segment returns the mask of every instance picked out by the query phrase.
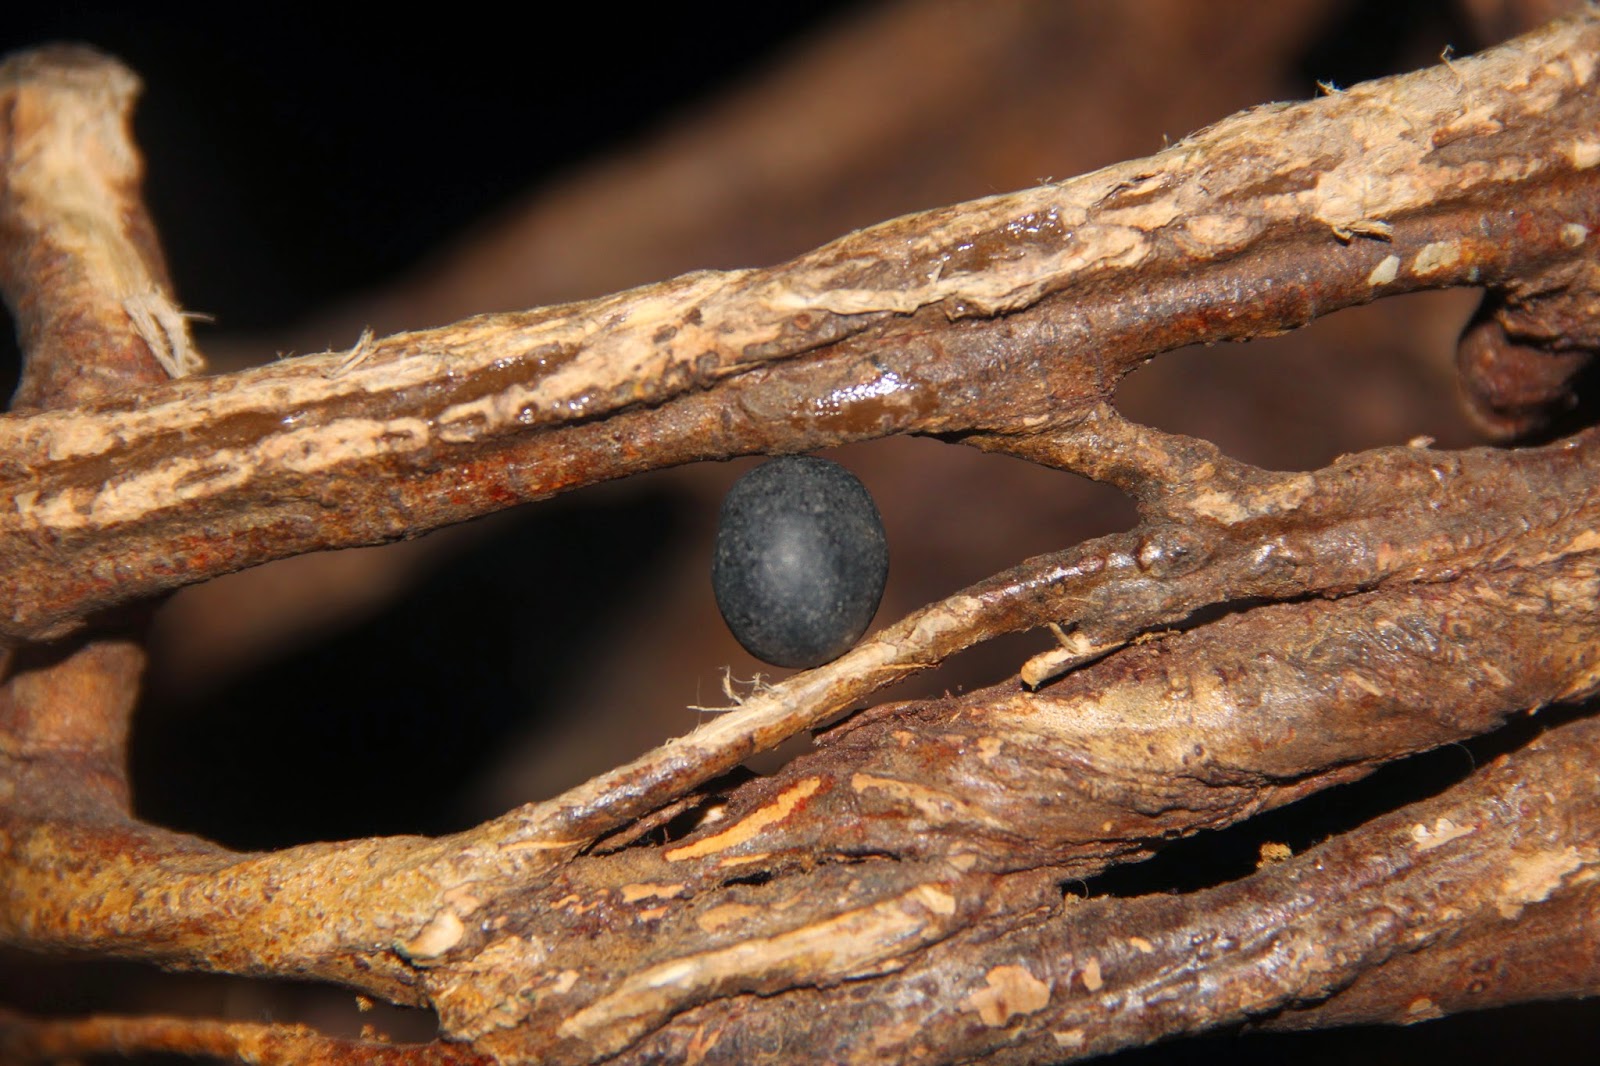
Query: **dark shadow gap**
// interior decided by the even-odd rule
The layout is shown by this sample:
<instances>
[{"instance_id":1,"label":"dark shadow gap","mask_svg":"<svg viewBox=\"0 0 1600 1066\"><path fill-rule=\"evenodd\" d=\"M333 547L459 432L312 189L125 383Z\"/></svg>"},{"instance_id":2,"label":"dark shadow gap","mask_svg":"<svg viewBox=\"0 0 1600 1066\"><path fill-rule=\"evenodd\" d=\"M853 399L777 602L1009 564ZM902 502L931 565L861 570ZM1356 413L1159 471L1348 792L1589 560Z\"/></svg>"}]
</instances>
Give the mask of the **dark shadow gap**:
<instances>
[{"instance_id":1,"label":"dark shadow gap","mask_svg":"<svg viewBox=\"0 0 1600 1066\"><path fill-rule=\"evenodd\" d=\"M151 965L125 961L38 956L0 948L0 1003L33 1018L80 1018L98 1014L135 1015L168 1015L193 1019L303 1025L331 1038L360 1040L364 1026L401 1044L426 1043L438 1037L438 1020L432 1009L399 1007L369 996L364 1010L355 992L329 985L283 980L264 980L197 972L168 972ZM133 1060L120 1057L106 1061L191 1061L182 1057L163 1055Z\"/></svg>"},{"instance_id":2,"label":"dark shadow gap","mask_svg":"<svg viewBox=\"0 0 1600 1066\"><path fill-rule=\"evenodd\" d=\"M1463 5L1399 0L1356 0L1335 6L1319 31L1309 36L1310 44L1291 66L1309 89L1321 83L1343 88L1389 74L1438 61L1438 49L1421 46L1420 42L1442 42L1456 55L1468 55L1486 46L1462 14Z\"/></svg>"},{"instance_id":3,"label":"dark shadow gap","mask_svg":"<svg viewBox=\"0 0 1600 1066\"><path fill-rule=\"evenodd\" d=\"M1443 290L1398 295L1328 313L1287 334L1238 342L1190 346L1159 355L1121 380L1114 404L1128 420L1213 442L1228 456L1274 472L1322 469L1339 456L1429 436L1445 449L1481 445L1483 437L1466 417L1459 402L1455 366L1455 344L1480 299L1477 290Z\"/></svg>"},{"instance_id":4,"label":"dark shadow gap","mask_svg":"<svg viewBox=\"0 0 1600 1066\"><path fill-rule=\"evenodd\" d=\"M670 492L581 493L490 519L487 534L468 551L450 555L379 613L247 670L192 704L166 691L157 672L135 719L129 751L136 813L146 820L244 850L265 850L308 842L404 833L442 834L473 824L463 800L508 739L542 718L558 718L583 650L602 639L612 613L631 600L681 535L686 519L683 501Z\"/></svg>"}]
</instances>

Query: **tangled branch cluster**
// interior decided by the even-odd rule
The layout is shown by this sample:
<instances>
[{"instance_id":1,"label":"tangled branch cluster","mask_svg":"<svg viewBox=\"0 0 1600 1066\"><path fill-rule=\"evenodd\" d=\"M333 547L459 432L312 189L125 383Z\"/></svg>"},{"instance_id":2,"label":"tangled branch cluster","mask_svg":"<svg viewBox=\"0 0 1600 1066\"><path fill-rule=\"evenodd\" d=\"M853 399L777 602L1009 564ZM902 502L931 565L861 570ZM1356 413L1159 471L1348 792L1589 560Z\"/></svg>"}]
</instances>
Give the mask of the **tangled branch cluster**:
<instances>
[{"instance_id":1,"label":"tangled branch cluster","mask_svg":"<svg viewBox=\"0 0 1600 1066\"><path fill-rule=\"evenodd\" d=\"M115 62L77 49L28 53L1 67L3 283L27 356L14 413L0 419L0 631L11 649L0 704L0 933L6 943L244 974L315 978L439 1012L441 1040L415 1048L333 1040L293 1027L132 1018L4 1022L0 1042L16 1057L133 1046L252 1056L257 1061L500 1062L862 1060L1059 1061L1250 1019L1285 1028L1418 1018L1599 988L1600 725L1578 714L1448 790L1227 884L1182 896L1077 899L1064 884L1149 855L1164 841L1226 826L1600 686L1599 438L1589 430L1538 448L1441 452L1420 443L1348 456L1314 473L1276 474L1123 418L1112 405L1118 380L1150 357L1184 344L1281 333L1339 308L1418 289L1479 285L1489 295L1460 352L1465 393L1486 430L1508 437L1543 423L1600 337L1595 235L1600 232L1600 18L1591 11L1481 55L1303 102L1240 113L1159 153L1070 180L884 222L774 268L694 274L585 303L479 318L224 376L203 377L138 195L139 161L125 129L137 81ZM840 659L754 694L737 709L578 788L451 837L370 839L244 855L134 819L122 762L143 657L130 619L152 595L306 551L387 541L599 481L694 460L797 451L896 434L932 435L1111 482L1139 503L1136 528L1022 563L873 634ZM716 780L751 755L857 707L887 685L996 635L1050 625L1062 644L992 689L857 713L776 774L724 789Z\"/></svg>"}]
</instances>

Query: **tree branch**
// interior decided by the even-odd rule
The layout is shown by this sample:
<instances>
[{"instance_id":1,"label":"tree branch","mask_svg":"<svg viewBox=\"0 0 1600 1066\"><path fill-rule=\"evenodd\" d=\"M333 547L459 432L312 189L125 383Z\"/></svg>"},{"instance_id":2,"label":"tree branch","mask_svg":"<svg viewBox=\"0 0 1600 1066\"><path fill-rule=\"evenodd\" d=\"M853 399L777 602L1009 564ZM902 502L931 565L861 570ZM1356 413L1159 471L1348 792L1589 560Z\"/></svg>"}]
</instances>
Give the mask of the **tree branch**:
<instances>
[{"instance_id":1,"label":"tree branch","mask_svg":"<svg viewBox=\"0 0 1600 1066\"><path fill-rule=\"evenodd\" d=\"M127 402L0 420L0 484L18 503L0 522L0 587L11 612L2 632L14 640L58 636L91 611L277 557L402 537L595 481L694 460L808 448L905 432L944 433L1069 425L1150 355L1184 344L1277 332L1380 295L1461 284L1511 285L1527 304L1553 286L1589 291L1587 235L1600 227L1591 133L1597 117L1587 61L1600 30L1581 18L1469 60L1297 105L1260 108L1224 121L1155 156L1061 183L890 221L773 269L696 274L591 302L466 322L374 342L351 367L340 352L291 360L224 378L182 380ZM1595 338L1574 330L1567 342L1591 347Z\"/></svg>"},{"instance_id":2,"label":"tree branch","mask_svg":"<svg viewBox=\"0 0 1600 1066\"><path fill-rule=\"evenodd\" d=\"M1235 883L1187 895L1079 900L1033 878L1027 890L990 888L993 917L912 958L879 980L818 989L798 987L753 1009L734 995L685 1012L632 1048L621 1061L769 1061L781 1055L836 1062L871 1059L861 1034L880 1033L897 1054L947 1061L1060 1062L1257 1017L1337 992L1365 973L1407 972L1395 985L1412 993L1393 1002L1388 1019L1420 1020L1451 1004L1485 1004L1593 993L1593 954L1558 952L1589 965L1540 967L1515 975L1493 965L1464 973L1450 969L1476 940L1515 945L1523 926L1546 922L1568 931L1591 925L1600 856L1593 761L1600 751L1600 726L1592 722L1572 723L1434 800L1416 804ZM958 885L956 899L965 907L977 886Z\"/></svg>"}]
</instances>

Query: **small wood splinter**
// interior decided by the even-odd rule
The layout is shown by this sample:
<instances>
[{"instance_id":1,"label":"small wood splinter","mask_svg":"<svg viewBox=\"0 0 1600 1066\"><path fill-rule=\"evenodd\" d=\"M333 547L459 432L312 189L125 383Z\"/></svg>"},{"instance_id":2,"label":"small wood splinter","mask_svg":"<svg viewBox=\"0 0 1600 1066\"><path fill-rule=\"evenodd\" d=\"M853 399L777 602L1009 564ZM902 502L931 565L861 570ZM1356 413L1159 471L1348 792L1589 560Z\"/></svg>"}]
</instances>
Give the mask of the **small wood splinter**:
<instances>
[{"instance_id":1,"label":"small wood splinter","mask_svg":"<svg viewBox=\"0 0 1600 1066\"><path fill-rule=\"evenodd\" d=\"M1121 640L1097 645L1080 632L1067 633L1058 623L1048 622L1047 626L1062 646L1039 654L1027 660L1020 669L1019 676L1024 686L1032 690L1074 669L1094 661L1126 645L1129 641Z\"/></svg>"}]
</instances>

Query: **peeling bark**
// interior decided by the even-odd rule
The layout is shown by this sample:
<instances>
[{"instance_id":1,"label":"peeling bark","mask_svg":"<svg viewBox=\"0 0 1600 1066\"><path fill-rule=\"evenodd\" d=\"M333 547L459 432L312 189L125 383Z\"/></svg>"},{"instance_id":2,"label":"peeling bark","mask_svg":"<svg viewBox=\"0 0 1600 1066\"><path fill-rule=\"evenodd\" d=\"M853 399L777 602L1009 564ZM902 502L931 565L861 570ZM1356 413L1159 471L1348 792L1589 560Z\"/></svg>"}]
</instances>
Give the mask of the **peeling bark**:
<instances>
[{"instance_id":1,"label":"peeling bark","mask_svg":"<svg viewBox=\"0 0 1600 1066\"><path fill-rule=\"evenodd\" d=\"M686 1012L631 1051L631 1060L776 1061L784 1055L842 1062L921 1056L947 1061L1042 1062L1071 1060L1148 1042L1152 1033L1175 1035L1265 1015L1335 994L1326 1007L1336 1012L1341 988L1359 994L1358 977L1377 985L1393 974L1386 1020L1420 1020L1451 1004L1477 1006L1593 993L1593 954L1558 952L1575 964L1510 973L1523 923L1585 929L1591 949L1600 844L1592 767L1600 731L1590 720L1566 726L1434 800L1407 808L1238 882L1190 895L1080 900L1033 875L1019 875L1026 886L984 887L996 912L878 981L819 990L800 987L761 1005L724 1000ZM1449 967L1486 942L1496 945L1463 974ZM957 966L940 966L941 957L960 957ZM808 1024L826 1011L830 1025ZM888 1045L860 1039L876 1032Z\"/></svg>"}]
</instances>

